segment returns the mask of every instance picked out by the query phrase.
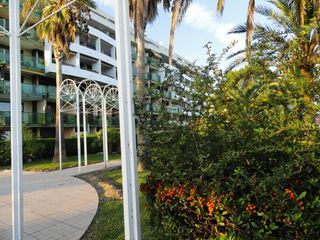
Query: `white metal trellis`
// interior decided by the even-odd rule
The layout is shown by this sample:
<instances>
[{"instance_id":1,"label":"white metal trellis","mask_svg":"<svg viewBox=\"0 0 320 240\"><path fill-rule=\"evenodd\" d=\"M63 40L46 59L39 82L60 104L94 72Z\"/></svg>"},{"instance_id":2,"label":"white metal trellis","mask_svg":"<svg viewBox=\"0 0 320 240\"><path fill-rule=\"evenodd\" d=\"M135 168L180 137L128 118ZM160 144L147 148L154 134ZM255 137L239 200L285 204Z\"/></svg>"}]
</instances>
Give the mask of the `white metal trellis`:
<instances>
[{"instance_id":1,"label":"white metal trellis","mask_svg":"<svg viewBox=\"0 0 320 240\"><path fill-rule=\"evenodd\" d=\"M61 112L77 114L77 123L78 161L79 173L81 170L81 155L80 132L80 113L83 113L83 135L84 157L85 165L88 165L87 156L87 114L99 115L100 112L102 119L103 147L103 159L105 167L106 167L108 160L108 138L107 133L108 121L107 117L109 115L118 113L119 108L118 97L118 89L114 86L105 85L102 89L99 84L95 81L87 79L83 80L78 84L73 79L65 79L60 86L60 95L59 118ZM60 138L59 147L60 169L62 169L61 148L61 128L59 128L59 140Z\"/></svg>"},{"instance_id":2,"label":"white metal trellis","mask_svg":"<svg viewBox=\"0 0 320 240\"><path fill-rule=\"evenodd\" d=\"M80 174L81 170L81 149L80 126L80 105L79 103L83 97L79 90L79 89L75 81L71 79L67 79L63 81L62 81L58 89L60 98L58 103L59 113L60 124L59 125L59 156L60 170L62 170L62 151L61 138L63 133L61 131L61 125L65 123L61 121L61 113L72 113L72 114L76 113L77 136L77 147L78 153L77 151L78 159L78 171Z\"/></svg>"},{"instance_id":3,"label":"white metal trellis","mask_svg":"<svg viewBox=\"0 0 320 240\"><path fill-rule=\"evenodd\" d=\"M82 89L83 93L83 105L82 109L83 115L83 122L84 142L84 153L85 165L87 165L87 131L86 127L87 123L86 120L86 116L89 112L90 113L94 115L97 115L102 112L102 97L103 99L101 87L95 82L90 80L86 80L80 84L79 89L84 85L85 82L86 88Z\"/></svg>"},{"instance_id":4,"label":"white metal trellis","mask_svg":"<svg viewBox=\"0 0 320 240\"><path fill-rule=\"evenodd\" d=\"M105 168L109 160L108 153L108 137L107 133L108 123L108 115L112 115L113 111L118 111L119 109L118 89L116 87L112 86L105 86L103 90L102 111L103 112L102 117L103 129L102 127L103 135L103 143L104 148L103 150L104 154L104 158Z\"/></svg>"},{"instance_id":5,"label":"white metal trellis","mask_svg":"<svg viewBox=\"0 0 320 240\"><path fill-rule=\"evenodd\" d=\"M119 83L119 92L120 100L119 104L120 116L122 156L123 168L122 166L123 176L125 234L126 240L133 239L140 240L139 202L137 193L137 189L136 148L133 116L132 85L132 80L130 36L129 13L128 0L119 0L115 2L115 21L117 36L117 56ZM9 3L9 31L2 28L1 34L9 36L10 48L10 76L11 128L12 190L12 236L13 240L21 240L23 237L23 186L22 169L22 132L21 109L21 68L20 53L21 49L20 44L20 37L28 31L34 28L41 23L72 4L78 0L71 0L59 9L28 28L24 29L39 1L37 0L20 28L20 0L10 0ZM79 91L77 95L79 98Z\"/></svg>"}]
</instances>

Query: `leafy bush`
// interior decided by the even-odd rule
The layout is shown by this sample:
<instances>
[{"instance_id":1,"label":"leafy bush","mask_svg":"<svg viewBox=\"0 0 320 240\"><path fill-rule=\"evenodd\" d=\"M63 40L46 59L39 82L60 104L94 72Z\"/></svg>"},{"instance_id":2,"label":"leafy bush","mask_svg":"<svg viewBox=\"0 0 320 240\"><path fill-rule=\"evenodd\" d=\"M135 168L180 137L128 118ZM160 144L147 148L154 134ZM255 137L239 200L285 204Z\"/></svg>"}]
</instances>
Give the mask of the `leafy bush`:
<instances>
[{"instance_id":1,"label":"leafy bush","mask_svg":"<svg viewBox=\"0 0 320 240\"><path fill-rule=\"evenodd\" d=\"M46 139L40 139L33 137L31 132L27 129L23 129L23 156L24 162L30 161L34 161L42 159L52 159L54 151L55 139L50 138ZM103 143L99 133L95 135L91 136L87 136L87 146L88 154L93 153L103 152ZM11 154L10 151L10 141L0 141L0 166L10 165ZM77 138L70 138L66 139L65 138L67 155L70 156L77 155ZM114 144L114 149L120 150L119 144L119 132L118 130L108 129L108 134L109 145L110 143ZM81 139L81 148L83 153L83 139Z\"/></svg>"},{"instance_id":2,"label":"leafy bush","mask_svg":"<svg viewBox=\"0 0 320 240\"><path fill-rule=\"evenodd\" d=\"M317 239L320 234L320 193L319 126L314 123L319 109L318 81L312 82L298 74L272 71L268 68L251 66L225 78L219 69L215 56L210 55L208 66L191 69L195 75L194 84L188 89L183 89L183 79L181 75L172 80L172 86L177 94L176 104L182 106L185 114L177 115L164 111L159 113L158 121L164 121L149 132L151 155L146 165L151 172L146 185L141 188L149 197L150 209L169 239L213 239L217 238L256 239ZM214 205L219 209L210 210L206 203L215 197ZM194 203L188 200L192 195L196 199ZM191 194L190 188L195 189L195 195ZM179 196L180 188L185 195ZM221 200L218 205L217 198Z\"/></svg>"}]
</instances>

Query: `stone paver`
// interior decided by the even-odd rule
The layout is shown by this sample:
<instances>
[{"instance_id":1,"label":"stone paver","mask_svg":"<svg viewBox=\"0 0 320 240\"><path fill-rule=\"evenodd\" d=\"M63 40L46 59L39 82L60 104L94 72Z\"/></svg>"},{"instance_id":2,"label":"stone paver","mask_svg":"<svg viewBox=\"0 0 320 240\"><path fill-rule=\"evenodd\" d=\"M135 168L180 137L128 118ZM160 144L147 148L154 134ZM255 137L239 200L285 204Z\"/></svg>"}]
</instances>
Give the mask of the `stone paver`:
<instances>
[{"instance_id":1,"label":"stone paver","mask_svg":"<svg viewBox=\"0 0 320 240\"><path fill-rule=\"evenodd\" d=\"M24 185L24 240L78 240L84 233L90 224L96 213L99 199L96 191L91 185L84 181L74 177L78 172L78 168L72 168L61 171L57 171L45 173L35 173L25 172L23 177ZM8 170L7 172L0 172L0 240L8 240L12 238L11 207L11 174ZM81 168L81 173L86 173L96 171L104 168L103 163L86 166ZM108 168L120 166L120 161L113 161L108 163Z\"/></svg>"}]
</instances>

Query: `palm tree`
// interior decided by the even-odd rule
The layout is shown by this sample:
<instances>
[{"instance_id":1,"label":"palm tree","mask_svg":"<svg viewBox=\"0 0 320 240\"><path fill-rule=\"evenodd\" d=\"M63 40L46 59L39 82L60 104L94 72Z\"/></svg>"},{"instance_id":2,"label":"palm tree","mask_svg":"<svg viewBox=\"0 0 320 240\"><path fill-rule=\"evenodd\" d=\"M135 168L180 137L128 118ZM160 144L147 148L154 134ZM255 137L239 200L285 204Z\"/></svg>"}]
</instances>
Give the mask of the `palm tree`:
<instances>
[{"instance_id":1,"label":"palm tree","mask_svg":"<svg viewBox=\"0 0 320 240\"><path fill-rule=\"evenodd\" d=\"M249 0L248 8L247 13L247 19L246 24L247 28L246 41L246 52L248 59L250 56L250 47L252 39L253 29L254 18L254 14L256 6L256 1L254 0ZM225 4L225 0L218 0L217 7L217 14L218 12L221 16L222 15L224 10ZM299 1L301 0L297 0Z\"/></svg>"},{"instance_id":2,"label":"palm tree","mask_svg":"<svg viewBox=\"0 0 320 240\"><path fill-rule=\"evenodd\" d=\"M175 29L181 22L186 12L192 1L193 0L174 0L172 4L171 13L172 11L171 21L171 25L169 41L169 55L168 53L169 61L169 65L172 65L173 58L174 40Z\"/></svg>"},{"instance_id":3,"label":"palm tree","mask_svg":"<svg viewBox=\"0 0 320 240\"><path fill-rule=\"evenodd\" d=\"M292 71L298 71L300 75L310 80L310 82L314 81L316 75L314 72L315 67L320 63L320 51L319 47L320 43L319 0L291 1L293 0L270 0L269 3L273 4L273 8L264 6L260 6L256 8L256 12L266 17L275 24L271 26L267 26L259 24L255 24L253 31L253 37L254 41L251 46L252 54L256 61L267 62L271 63L274 67L276 63L287 62L291 67ZM247 25L239 25L231 33L243 33L247 32ZM246 60L240 57L231 65L231 68ZM240 51L230 56L233 57L244 51Z\"/></svg>"},{"instance_id":4,"label":"palm tree","mask_svg":"<svg viewBox=\"0 0 320 240\"><path fill-rule=\"evenodd\" d=\"M169 9L170 5L170 0L129 0L129 10L130 17L134 25L134 29L137 46L137 56L136 65L137 73L135 81L136 97L136 113L138 117L137 120L137 138L139 149L138 153L139 157L142 162L145 155L145 140L144 136L142 132L142 125L145 121L143 114L143 109L145 85L144 77L145 69L145 31L147 24L152 23L156 18L158 14L158 4L162 2L164 9Z\"/></svg>"},{"instance_id":5,"label":"palm tree","mask_svg":"<svg viewBox=\"0 0 320 240\"><path fill-rule=\"evenodd\" d=\"M95 6L93 0L78 0L73 4L57 13L47 20L38 25L36 29L41 40L52 43L56 67L56 84L57 88L56 97L56 101L57 105L56 110L56 118L55 145L53 161L59 161L59 125L61 125L62 132L63 134L63 117L59 118L59 111L58 104L60 100L60 94L59 87L62 80L62 61L64 56L69 56L70 51L69 47L71 42L73 42L78 34L88 34L88 21L90 17L90 8ZM42 18L44 18L62 7L72 0L40 0L38 4L37 8L42 10ZM35 0L26 0L23 5L23 14L27 15L35 3ZM64 133L61 137L62 153L62 159L66 161L66 150L65 148Z\"/></svg>"}]
</instances>

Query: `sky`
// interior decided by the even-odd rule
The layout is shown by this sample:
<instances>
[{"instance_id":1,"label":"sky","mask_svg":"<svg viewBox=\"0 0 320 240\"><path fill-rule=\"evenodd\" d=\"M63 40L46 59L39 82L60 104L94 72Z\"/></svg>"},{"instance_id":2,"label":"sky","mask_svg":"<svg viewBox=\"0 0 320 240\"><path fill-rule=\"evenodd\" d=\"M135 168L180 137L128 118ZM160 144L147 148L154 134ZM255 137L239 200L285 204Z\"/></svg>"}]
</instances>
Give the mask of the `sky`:
<instances>
[{"instance_id":1,"label":"sky","mask_svg":"<svg viewBox=\"0 0 320 240\"><path fill-rule=\"evenodd\" d=\"M216 5L218 0L193 0L181 24L176 28L174 51L190 61L197 61L198 64L204 64L206 60L206 51L203 46L209 42L210 42L214 51L220 54L222 49L228 46L234 39L238 42L231 51L233 52L244 48L245 44L245 36L237 34L231 35L227 33L236 25L245 23L247 10L248 0L226 0L225 9L222 16L218 16L216 13ZM156 21L147 27L146 32L147 36L168 48L170 25L171 17L169 13L165 12L161 9L158 17ZM114 0L96 0L98 7L113 16ZM256 15L255 22L261 22L266 21L262 18ZM223 69L227 65L227 61L223 61L222 65ZM257 0L257 4L261 4L266 1L261 0Z\"/></svg>"}]
</instances>

